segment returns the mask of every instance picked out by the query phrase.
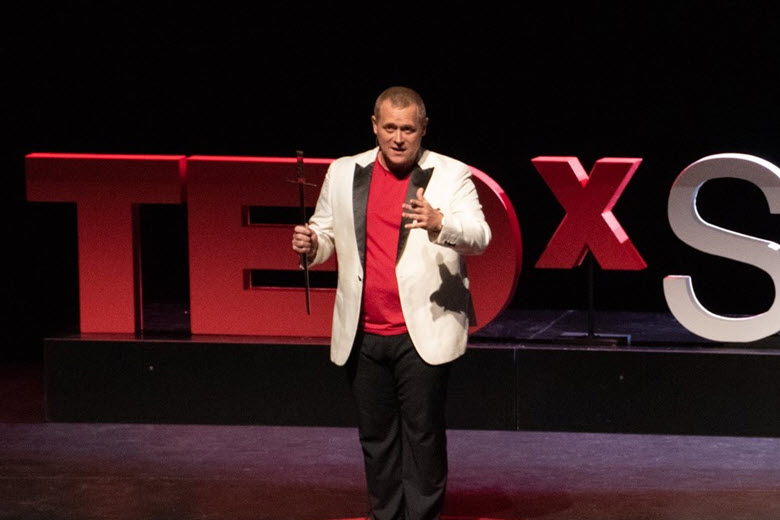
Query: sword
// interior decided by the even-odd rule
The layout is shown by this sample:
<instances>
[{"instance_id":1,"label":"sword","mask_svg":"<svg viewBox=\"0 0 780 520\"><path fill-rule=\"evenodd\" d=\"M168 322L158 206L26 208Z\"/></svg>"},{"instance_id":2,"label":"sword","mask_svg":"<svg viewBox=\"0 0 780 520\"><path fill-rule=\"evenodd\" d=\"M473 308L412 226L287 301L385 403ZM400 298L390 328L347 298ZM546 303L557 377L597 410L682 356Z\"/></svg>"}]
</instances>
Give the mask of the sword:
<instances>
[{"instance_id":1,"label":"sword","mask_svg":"<svg viewBox=\"0 0 780 520\"><path fill-rule=\"evenodd\" d=\"M297 160L297 178L287 182L293 182L297 184L299 188L299 201L301 213L301 222L305 227L307 220L305 202L305 186L315 186L315 184L306 182L304 170L303 152L299 150L296 152ZM307 314L311 314L310 309L310 286L308 258L306 253L300 253L300 260L304 271L305 285L306 307Z\"/></svg>"}]
</instances>

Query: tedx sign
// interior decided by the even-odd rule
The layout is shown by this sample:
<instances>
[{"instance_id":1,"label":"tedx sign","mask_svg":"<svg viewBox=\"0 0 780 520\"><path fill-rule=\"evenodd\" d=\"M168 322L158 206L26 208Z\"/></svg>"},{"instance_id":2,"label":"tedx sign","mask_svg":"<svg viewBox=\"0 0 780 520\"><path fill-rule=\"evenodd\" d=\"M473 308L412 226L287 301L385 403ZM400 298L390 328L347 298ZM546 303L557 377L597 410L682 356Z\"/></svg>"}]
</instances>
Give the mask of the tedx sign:
<instances>
[{"instance_id":1,"label":"tedx sign","mask_svg":"<svg viewBox=\"0 0 780 520\"><path fill-rule=\"evenodd\" d=\"M142 328L138 210L140 204L187 204L191 330L192 334L299 336L302 329L314 337L329 337L335 288L312 288L310 316L304 309L302 287L278 287L270 283L253 285L251 271L298 271L297 258L289 248L291 225L274 222L250 222L250 207L298 207L300 200L288 181L294 175L296 158L156 155L57 154L35 153L26 156L27 198L31 201L76 203L78 236L80 331L130 333ZM611 210L642 161L637 158L605 158L596 162L588 174L575 157L534 157L532 163L567 212L536 263L537 268L569 269L579 265L589 251L605 270L642 270L647 265ZM741 154L716 154L696 161L680 173L669 191L668 218L676 237L693 248L759 267L771 276L776 288L780 286L780 244L717 227L701 219L696 209L696 194L705 181L728 176L757 184L767 198L771 213L780 213L780 169L757 157ZM472 167L473 177L487 221L500 241L493 241L483 255L467 258L476 320L472 332L488 324L513 298L522 265L522 241L517 215L505 192L489 175ZM736 318L712 314L697 301L689 276L668 275L663 282L667 305L678 321L695 334L717 341L749 342L773 335L780 329L780 297L764 313ZM306 176L319 187L332 159L306 159ZM337 257L311 269L335 272ZM314 207L319 189L307 190L305 206Z\"/></svg>"}]
</instances>

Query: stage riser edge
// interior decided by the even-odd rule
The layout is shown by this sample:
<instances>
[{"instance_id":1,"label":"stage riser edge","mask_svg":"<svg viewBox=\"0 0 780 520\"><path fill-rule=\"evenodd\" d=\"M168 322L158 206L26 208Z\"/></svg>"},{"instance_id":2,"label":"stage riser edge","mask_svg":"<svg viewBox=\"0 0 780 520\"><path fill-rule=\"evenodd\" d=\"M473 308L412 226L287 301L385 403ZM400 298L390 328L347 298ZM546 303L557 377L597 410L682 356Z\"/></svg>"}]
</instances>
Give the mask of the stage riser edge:
<instances>
[{"instance_id":1,"label":"stage riser edge","mask_svg":"<svg viewBox=\"0 0 780 520\"><path fill-rule=\"evenodd\" d=\"M454 364L450 381L447 410L450 429L517 430L722 435L780 436L780 355L773 351L757 352L669 349L599 348L514 345L474 345ZM285 425L350 427L355 425L352 400L344 371L329 362L327 346L178 340L100 340L70 337L45 339L45 419L54 422L100 422Z\"/></svg>"}]
</instances>

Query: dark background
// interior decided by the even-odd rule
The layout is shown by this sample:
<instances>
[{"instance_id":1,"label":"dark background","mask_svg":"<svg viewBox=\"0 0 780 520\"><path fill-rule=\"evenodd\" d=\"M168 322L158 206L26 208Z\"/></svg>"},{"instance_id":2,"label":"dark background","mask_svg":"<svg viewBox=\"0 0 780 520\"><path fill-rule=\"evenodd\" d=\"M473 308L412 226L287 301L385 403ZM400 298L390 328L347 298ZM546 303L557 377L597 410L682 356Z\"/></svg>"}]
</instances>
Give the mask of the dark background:
<instances>
[{"instance_id":1,"label":"dark background","mask_svg":"<svg viewBox=\"0 0 780 520\"><path fill-rule=\"evenodd\" d=\"M757 268L697 252L677 239L667 224L666 203L673 180L689 164L709 154L728 152L748 153L780 165L780 112L777 75L780 68L780 19L773 8L753 3L720 2L707 4L680 3L643 9L629 2L608 9L547 3L543 6L440 8L390 4L349 10L288 4L259 5L252 9L225 4L160 9L134 4L52 8L29 3L4 18L2 55L4 210L6 324L2 352L5 357L38 357L41 337L71 329L79 322L75 208L68 204L26 202L23 157L30 152L60 152L262 156L293 156L299 148L309 157L338 157L367 149L374 144L369 118L376 95L388 85L403 84L417 89L426 101L431 122L425 146L456 157L488 173L505 189L517 212L523 239L524 265L513 307L532 309L582 309L587 304L586 270L539 270L533 266L565 213L529 160L540 155L577 156L587 171L601 157L641 157L642 163L613 211L649 266L641 272L595 271L595 305L598 309L667 312L661 281L667 274L691 274L700 302L716 313L754 313L768 309L776 294L769 276ZM186 224L182 207L145 209L145 295L149 301L187 303ZM757 187L738 181L717 180L706 184L699 195L699 211L705 219L733 230L780 242L780 217L769 214L765 199Z\"/></svg>"}]
</instances>

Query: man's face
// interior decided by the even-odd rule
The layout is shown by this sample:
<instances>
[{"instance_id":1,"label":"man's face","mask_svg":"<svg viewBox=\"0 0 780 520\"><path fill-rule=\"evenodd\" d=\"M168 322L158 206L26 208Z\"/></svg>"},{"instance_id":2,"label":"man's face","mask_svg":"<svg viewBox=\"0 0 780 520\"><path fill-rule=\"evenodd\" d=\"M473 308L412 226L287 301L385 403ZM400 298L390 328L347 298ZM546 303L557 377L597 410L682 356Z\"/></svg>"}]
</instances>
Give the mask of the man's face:
<instances>
[{"instance_id":1,"label":"man's face","mask_svg":"<svg viewBox=\"0 0 780 520\"><path fill-rule=\"evenodd\" d=\"M427 118L421 121L418 116L418 107L413 104L404 108L393 106L390 101L385 101L380 105L378 117L372 114L372 125L380 149L379 158L381 164L386 168L395 173L405 174L415 164L427 126Z\"/></svg>"}]
</instances>

